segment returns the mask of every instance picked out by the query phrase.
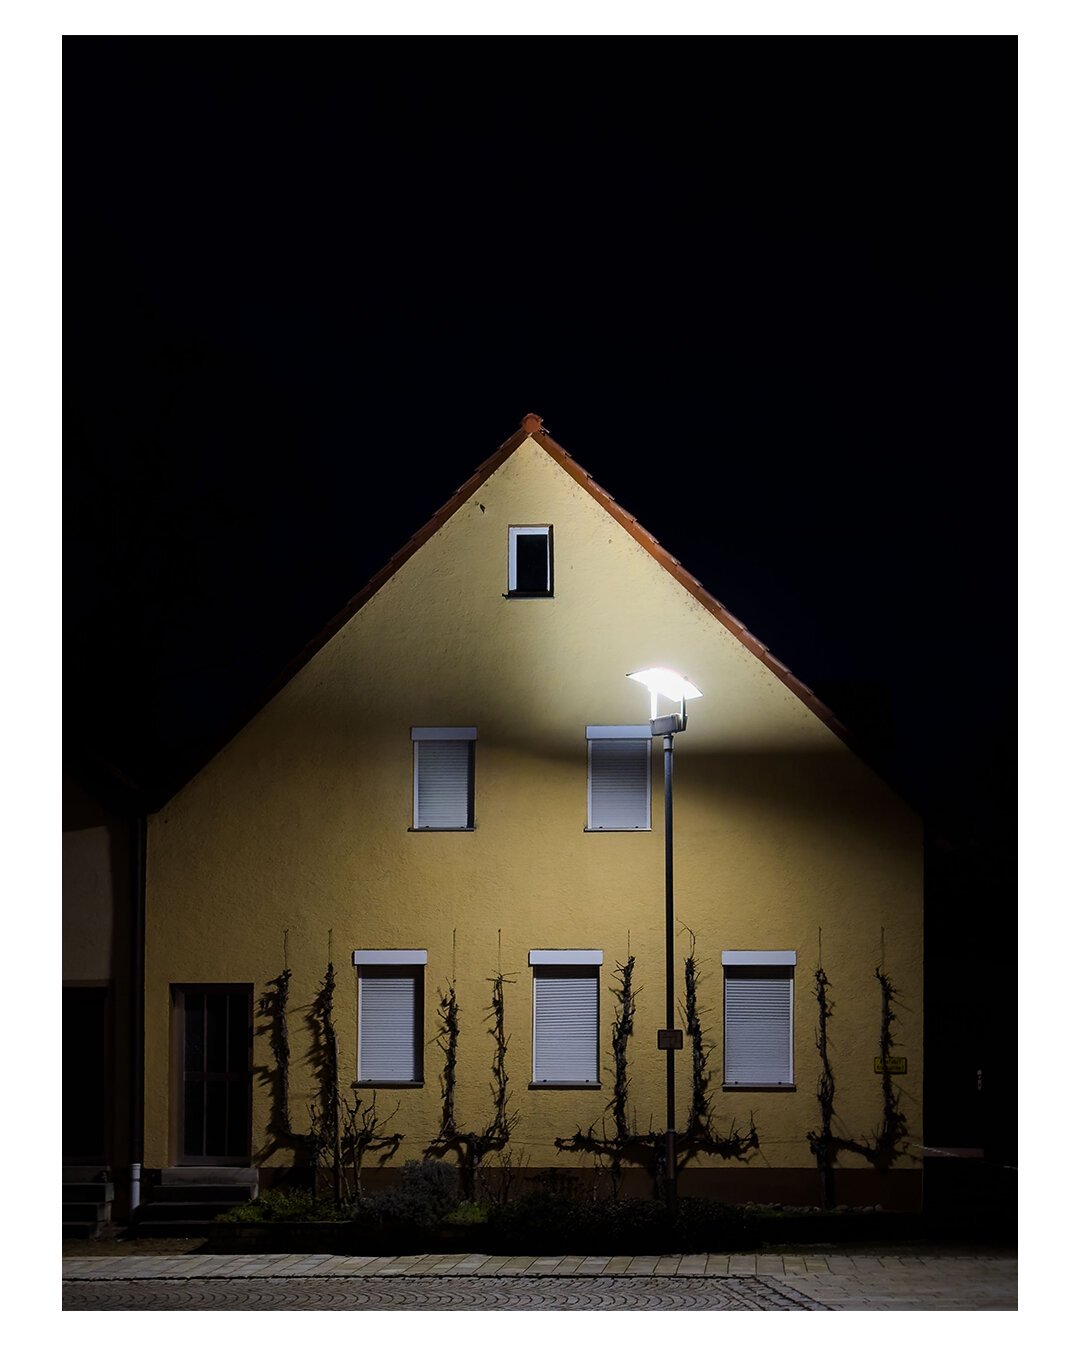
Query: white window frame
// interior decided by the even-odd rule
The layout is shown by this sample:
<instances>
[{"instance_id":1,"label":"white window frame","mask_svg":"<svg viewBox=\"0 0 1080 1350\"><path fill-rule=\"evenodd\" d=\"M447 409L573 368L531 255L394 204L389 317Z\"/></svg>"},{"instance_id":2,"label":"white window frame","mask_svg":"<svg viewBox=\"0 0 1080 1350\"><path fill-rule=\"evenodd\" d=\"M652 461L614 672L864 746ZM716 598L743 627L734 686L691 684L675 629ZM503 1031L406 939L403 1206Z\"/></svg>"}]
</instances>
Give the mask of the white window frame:
<instances>
[{"instance_id":1,"label":"white window frame","mask_svg":"<svg viewBox=\"0 0 1080 1350\"><path fill-rule=\"evenodd\" d=\"M357 1059L356 1086L392 1085L398 1087L423 1085L423 1056L424 972L429 955L425 949L360 949L353 952L353 963L357 973ZM408 1077L393 1074L362 1077L364 1020L364 971L372 968L385 972L391 969L398 970L413 983L412 1005L413 1033L412 1063Z\"/></svg>"},{"instance_id":2,"label":"white window frame","mask_svg":"<svg viewBox=\"0 0 1080 1350\"><path fill-rule=\"evenodd\" d=\"M588 1088L599 1087L600 1031L599 1011L600 977L604 951L597 949L534 949L529 952L529 965L533 968L532 1087L575 1087ZM578 1073L556 1077L538 1077L538 1028L537 999L539 982L559 978L590 983L590 995L595 994L595 1003L590 1009L587 1030L591 1044L588 1054L589 1070L585 1077ZM580 1052L570 1057L580 1064L583 1058Z\"/></svg>"},{"instance_id":3,"label":"white window frame","mask_svg":"<svg viewBox=\"0 0 1080 1350\"><path fill-rule=\"evenodd\" d=\"M470 753L467 771L466 804L465 823L458 825L435 825L421 823L420 814L421 744L428 742L475 742L477 738L476 727L411 727L411 736L413 747L413 801L412 830L418 832L471 832L475 827L475 746Z\"/></svg>"},{"instance_id":4,"label":"white window frame","mask_svg":"<svg viewBox=\"0 0 1080 1350\"><path fill-rule=\"evenodd\" d=\"M587 812L586 831L610 833L619 832L639 833L651 831L652 783L652 738L650 724L586 725L586 732L588 760L587 767ZM645 768L644 807L643 824L606 824L597 820L597 813L594 807L594 745L599 742L609 742L614 740L644 742Z\"/></svg>"},{"instance_id":5,"label":"white window frame","mask_svg":"<svg viewBox=\"0 0 1080 1350\"><path fill-rule=\"evenodd\" d=\"M509 529L508 542L508 597L521 596L527 598L551 598L554 594L553 567L553 527L549 525L511 525ZM519 591L517 581L518 564L516 542L521 536L544 536L547 540L547 564L546 573L547 585L544 591Z\"/></svg>"},{"instance_id":6,"label":"white window frame","mask_svg":"<svg viewBox=\"0 0 1080 1350\"><path fill-rule=\"evenodd\" d=\"M794 1087L794 978L798 958L795 950L747 950L723 950L721 956L724 975L724 1087L769 1089ZM755 1074L745 1077L735 1077L731 1066L734 1035L732 1030L734 1019L729 1001L729 988L734 993L734 982L729 983L729 970L750 968L761 971L760 980L786 985L786 1064L778 1075Z\"/></svg>"}]
</instances>

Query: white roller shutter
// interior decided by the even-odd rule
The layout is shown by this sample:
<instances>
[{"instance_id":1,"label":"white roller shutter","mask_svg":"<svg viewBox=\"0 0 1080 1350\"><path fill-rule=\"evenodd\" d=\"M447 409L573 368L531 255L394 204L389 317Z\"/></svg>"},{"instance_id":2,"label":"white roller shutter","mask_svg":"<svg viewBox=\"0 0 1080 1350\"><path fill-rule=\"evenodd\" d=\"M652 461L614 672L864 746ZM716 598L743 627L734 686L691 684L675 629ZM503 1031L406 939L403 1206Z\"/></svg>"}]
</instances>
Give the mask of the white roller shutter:
<instances>
[{"instance_id":1,"label":"white roller shutter","mask_svg":"<svg viewBox=\"0 0 1080 1350\"><path fill-rule=\"evenodd\" d=\"M651 827L650 804L650 757L651 743L650 739L608 738L589 738L588 745L588 829L593 830L647 830Z\"/></svg>"},{"instance_id":2,"label":"white roller shutter","mask_svg":"<svg viewBox=\"0 0 1080 1350\"><path fill-rule=\"evenodd\" d=\"M544 965L534 969L534 1036L533 1081L537 1083L597 1083L599 1051L599 970L595 967L575 965Z\"/></svg>"},{"instance_id":3,"label":"white roller shutter","mask_svg":"<svg viewBox=\"0 0 1080 1350\"><path fill-rule=\"evenodd\" d=\"M419 1059L418 1014L421 971L416 967L382 966L359 966L359 1080L375 1082L418 1082L421 1078Z\"/></svg>"},{"instance_id":4,"label":"white roller shutter","mask_svg":"<svg viewBox=\"0 0 1080 1350\"><path fill-rule=\"evenodd\" d=\"M790 1085L793 1081L792 1034L793 1014L793 973L790 966L756 966L737 964L724 966L724 1083L734 1085Z\"/></svg>"},{"instance_id":5,"label":"white roller shutter","mask_svg":"<svg viewBox=\"0 0 1080 1350\"><path fill-rule=\"evenodd\" d=\"M417 729L413 731L414 747L414 829L470 829L473 824L473 749L475 734L435 739L438 729ZM447 729L450 733L467 729Z\"/></svg>"}]
</instances>

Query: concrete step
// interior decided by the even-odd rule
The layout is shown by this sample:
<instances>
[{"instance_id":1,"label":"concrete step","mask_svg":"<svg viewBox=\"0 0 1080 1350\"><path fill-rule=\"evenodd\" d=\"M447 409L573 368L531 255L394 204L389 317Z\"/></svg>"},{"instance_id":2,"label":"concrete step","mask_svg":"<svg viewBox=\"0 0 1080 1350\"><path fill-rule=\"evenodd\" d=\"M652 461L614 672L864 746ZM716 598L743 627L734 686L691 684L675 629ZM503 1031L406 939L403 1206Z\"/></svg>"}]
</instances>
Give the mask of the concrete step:
<instances>
[{"instance_id":1,"label":"concrete step","mask_svg":"<svg viewBox=\"0 0 1080 1350\"><path fill-rule=\"evenodd\" d=\"M113 1182L71 1181L64 1181L62 1185L62 1198L64 1202L91 1201L102 1203L111 1203L115 1198L115 1188Z\"/></svg>"},{"instance_id":2,"label":"concrete step","mask_svg":"<svg viewBox=\"0 0 1080 1350\"><path fill-rule=\"evenodd\" d=\"M163 1169L160 1181L151 1189L147 1203L140 1205L134 1220L139 1236L192 1236L205 1235L214 1217L251 1200L258 1194L258 1171L254 1168L216 1167L176 1167Z\"/></svg>"},{"instance_id":3,"label":"concrete step","mask_svg":"<svg viewBox=\"0 0 1080 1350\"><path fill-rule=\"evenodd\" d=\"M62 1165L62 1182L83 1182L106 1181L111 1180L111 1174L108 1168L100 1164L91 1164L87 1165Z\"/></svg>"},{"instance_id":4,"label":"concrete step","mask_svg":"<svg viewBox=\"0 0 1080 1350\"><path fill-rule=\"evenodd\" d=\"M79 1201L73 1202L63 1201L62 1206L62 1215L64 1223L73 1222L79 1222L99 1224L107 1221L110 1217L110 1206L107 1202L97 1203L90 1201Z\"/></svg>"}]
</instances>

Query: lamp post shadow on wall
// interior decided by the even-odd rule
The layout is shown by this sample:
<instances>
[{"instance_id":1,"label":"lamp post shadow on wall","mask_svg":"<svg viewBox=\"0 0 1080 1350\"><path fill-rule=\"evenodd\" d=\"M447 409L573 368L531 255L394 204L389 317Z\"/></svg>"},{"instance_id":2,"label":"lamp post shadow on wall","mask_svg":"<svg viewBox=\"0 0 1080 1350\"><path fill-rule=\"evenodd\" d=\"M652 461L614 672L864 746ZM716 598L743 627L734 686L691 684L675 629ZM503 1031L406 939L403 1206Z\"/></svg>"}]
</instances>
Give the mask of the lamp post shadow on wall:
<instances>
[{"instance_id":1,"label":"lamp post shadow on wall","mask_svg":"<svg viewBox=\"0 0 1080 1350\"><path fill-rule=\"evenodd\" d=\"M657 1032L657 1047L666 1053L666 1114L664 1191L668 1209L673 1216L677 1207L677 1188L675 1110L675 1052L682 1048L683 1034L675 1025L674 958L673 800L674 735L687 727L686 701L701 696L701 691L683 676L667 668L651 668L627 675L646 687L650 694L650 735L663 737L665 801L665 1026ZM679 713L658 717L659 695L679 704Z\"/></svg>"}]
</instances>

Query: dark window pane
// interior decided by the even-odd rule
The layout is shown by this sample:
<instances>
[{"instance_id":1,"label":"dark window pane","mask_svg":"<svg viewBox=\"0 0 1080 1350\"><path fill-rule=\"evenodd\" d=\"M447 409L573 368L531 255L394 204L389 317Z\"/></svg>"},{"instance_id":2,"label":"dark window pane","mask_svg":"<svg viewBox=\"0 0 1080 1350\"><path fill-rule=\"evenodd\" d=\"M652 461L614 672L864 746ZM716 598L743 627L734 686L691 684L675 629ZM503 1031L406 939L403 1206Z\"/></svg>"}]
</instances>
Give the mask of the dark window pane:
<instances>
[{"instance_id":1,"label":"dark window pane","mask_svg":"<svg viewBox=\"0 0 1080 1350\"><path fill-rule=\"evenodd\" d=\"M549 537L546 533L542 535L518 535L516 539L517 555L517 590L527 592L547 592L549 588L548 563Z\"/></svg>"}]
</instances>

